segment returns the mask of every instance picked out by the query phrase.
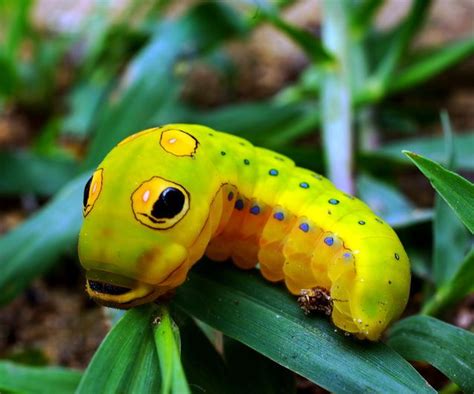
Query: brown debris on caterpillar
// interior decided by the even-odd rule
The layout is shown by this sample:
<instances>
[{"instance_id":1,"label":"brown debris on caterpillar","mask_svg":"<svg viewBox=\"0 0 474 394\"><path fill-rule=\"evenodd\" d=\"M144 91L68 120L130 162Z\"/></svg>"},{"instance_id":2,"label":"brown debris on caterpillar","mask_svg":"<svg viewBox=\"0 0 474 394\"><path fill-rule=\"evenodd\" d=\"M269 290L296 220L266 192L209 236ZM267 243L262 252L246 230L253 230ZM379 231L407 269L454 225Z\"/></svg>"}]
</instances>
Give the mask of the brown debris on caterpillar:
<instances>
[{"instance_id":1,"label":"brown debris on caterpillar","mask_svg":"<svg viewBox=\"0 0 474 394\"><path fill-rule=\"evenodd\" d=\"M300 293L301 295L297 298L298 303L306 315L310 314L314 312L318 312L323 313L328 316L330 316L332 312L333 308L333 301L328 290L324 288L320 287L315 287L311 289L302 289Z\"/></svg>"}]
</instances>

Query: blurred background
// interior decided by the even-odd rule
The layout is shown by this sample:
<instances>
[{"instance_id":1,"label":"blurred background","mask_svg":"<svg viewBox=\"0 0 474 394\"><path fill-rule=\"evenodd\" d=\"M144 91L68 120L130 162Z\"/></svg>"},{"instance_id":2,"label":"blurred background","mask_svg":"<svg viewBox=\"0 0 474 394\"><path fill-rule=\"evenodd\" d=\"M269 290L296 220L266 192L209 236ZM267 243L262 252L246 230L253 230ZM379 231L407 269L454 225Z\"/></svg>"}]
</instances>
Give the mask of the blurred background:
<instances>
[{"instance_id":1,"label":"blurred background","mask_svg":"<svg viewBox=\"0 0 474 394\"><path fill-rule=\"evenodd\" d=\"M117 142L133 132L174 121L200 123L247 138L253 143L284 153L301 165L329 176L338 186L363 198L399 232L412 260L415 279L407 314L418 312L426 295L434 292L441 274L433 272L433 258L453 260L452 273L471 243L464 227L454 218L442 245L455 241L447 250L433 241L434 190L402 153L404 148L448 165L451 160L450 167L472 181L474 172L474 2L470 0L405 0L334 2L324 8L319 0L211 1L0 0L0 304L0 358L36 365L58 365L84 369L111 325L109 315L86 298L75 249L81 214L82 188L92 169ZM472 329L474 297L465 297L444 319L460 327ZM446 382L430 367L426 373L440 388ZM300 392L312 392L314 386L301 381ZM451 139L446 139L447 128L455 132Z\"/></svg>"}]
</instances>

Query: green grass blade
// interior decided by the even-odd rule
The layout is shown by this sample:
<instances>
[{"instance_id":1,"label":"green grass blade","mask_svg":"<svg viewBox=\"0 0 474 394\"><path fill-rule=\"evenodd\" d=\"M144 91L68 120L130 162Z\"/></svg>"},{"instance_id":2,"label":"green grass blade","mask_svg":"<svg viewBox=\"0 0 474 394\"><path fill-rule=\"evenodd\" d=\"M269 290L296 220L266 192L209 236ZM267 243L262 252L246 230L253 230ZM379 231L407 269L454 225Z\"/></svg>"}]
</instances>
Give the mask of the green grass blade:
<instances>
[{"instance_id":1,"label":"green grass blade","mask_svg":"<svg viewBox=\"0 0 474 394\"><path fill-rule=\"evenodd\" d=\"M224 355L233 380L232 386L239 388L238 392L249 394L289 394L296 393L295 381L295 377L293 373L277 364L271 360L239 342L228 337L224 337Z\"/></svg>"},{"instance_id":2,"label":"green grass blade","mask_svg":"<svg viewBox=\"0 0 474 394\"><path fill-rule=\"evenodd\" d=\"M410 88L424 82L456 64L474 53L474 38L471 37L466 39L455 42L429 53L418 59L412 64L408 65L393 78L390 78L387 89L392 93Z\"/></svg>"},{"instance_id":3,"label":"green grass blade","mask_svg":"<svg viewBox=\"0 0 474 394\"><path fill-rule=\"evenodd\" d=\"M433 255L433 276L437 287L439 287L453 277L470 246L470 238L468 232L463 224L438 193L436 194L435 201L435 213L433 225L433 242L434 246ZM445 152L447 168L452 170L455 166L457 158L457 153L454 147L454 136L447 112L441 112L441 119L445 143Z\"/></svg>"},{"instance_id":4,"label":"green grass blade","mask_svg":"<svg viewBox=\"0 0 474 394\"><path fill-rule=\"evenodd\" d=\"M184 394L191 393L181 363L180 354L179 331L172 320L166 306L159 306L159 316L157 317L154 329L154 339L162 377L161 393L167 393Z\"/></svg>"},{"instance_id":5,"label":"green grass blade","mask_svg":"<svg viewBox=\"0 0 474 394\"><path fill-rule=\"evenodd\" d=\"M431 137L412 138L401 140L384 145L375 152L365 153L363 155L368 155L386 160L389 159L399 163L410 163L409 158L400 153L404 150L415 152L421 155L425 156L430 159L441 163L446 164L445 141L443 137ZM456 169L474 170L474 156L472 153L472 148L474 145L474 132L464 133L458 135L454 135L454 148L456 152Z\"/></svg>"},{"instance_id":6,"label":"green grass blade","mask_svg":"<svg viewBox=\"0 0 474 394\"><path fill-rule=\"evenodd\" d=\"M173 316L180 329L181 345L181 359L189 386L193 392L199 393L218 394L229 392L231 386L228 369L222 357L195 321L180 310L173 311Z\"/></svg>"},{"instance_id":7,"label":"green grass blade","mask_svg":"<svg viewBox=\"0 0 474 394\"><path fill-rule=\"evenodd\" d=\"M469 393L474 392L474 334L431 317L425 316L413 316L396 323L390 331L389 345L409 360L425 361L437 368L454 382L459 385L464 392Z\"/></svg>"},{"instance_id":8,"label":"green grass blade","mask_svg":"<svg viewBox=\"0 0 474 394\"><path fill-rule=\"evenodd\" d=\"M284 33L298 45L311 60L313 64L324 65L334 64L334 59L331 53L325 48L320 39L314 35L300 28L287 23L284 19L280 17L280 12L272 1L264 0L258 0L255 2L251 2L252 5L256 5L255 13L258 18L267 21ZM241 2L245 4L250 2L241 0Z\"/></svg>"},{"instance_id":9,"label":"green grass blade","mask_svg":"<svg viewBox=\"0 0 474 394\"><path fill-rule=\"evenodd\" d=\"M438 314L474 291L474 248L470 251L460 264L455 264L458 268L456 272L451 279L443 284L423 307L422 312L423 314L434 315Z\"/></svg>"},{"instance_id":10,"label":"green grass blade","mask_svg":"<svg viewBox=\"0 0 474 394\"><path fill-rule=\"evenodd\" d=\"M36 367L23 365L7 361L0 361L0 392L15 393L46 394L73 394L81 378L81 372L70 369L55 367Z\"/></svg>"},{"instance_id":11,"label":"green grass blade","mask_svg":"<svg viewBox=\"0 0 474 394\"><path fill-rule=\"evenodd\" d=\"M372 209L392 226L398 228L404 227L427 221L432 218L432 211L428 209L419 209L394 187L389 185L367 175L360 175L357 180L357 185L360 198L368 204Z\"/></svg>"},{"instance_id":12,"label":"green grass blade","mask_svg":"<svg viewBox=\"0 0 474 394\"><path fill-rule=\"evenodd\" d=\"M245 272L228 265L205 262L191 271L190 279L178 289L174 302L188 312L231 337L240 341L280 364L313 381L325 388L339 393L369 391L379 391L381 387L387 392L434 392L414 368L384 344L363 342L344 336L342 332L337 332L327 319L320 317L307 318L299 308L294 298L279 286L266 282L255 270Z\"/></svg>"},{"instance_id":13,"label":"green grass blade","mask_svg":"<svg viewBox=\"0 0 474 394\"><path fill-rule=\"evenodd\" d=\"M391 82L395 70L413 38L417 32L421 28L426 17L432 0L414 0L409 13L406 18L402 21L394 38L385 56L380 63L374 77L373 78L382 86L384 91L386 91Z\"/></svg>"},{"instance_id":14,"label":"green grass blade","mask_svg":"<svg viewBox=\"0 0 474 394\"><path fill-rule=\"evenodd\" d=\"M0 305L6 303L12 299L29 284L32 279L41 274L51 267L60 255L70 248L76 241L82 219L82 213L81 208L82 204L83 188L90 174L83 174L70 182L56 195L54 199L50 202L36 214L18 227L0 238L0 290Z\"/></svg>"},{"instance_id":15,"label":"green grass blade","mask_svg":"<svg viewBox=\"0 0 474 394\"><path fill-rule=\"evenodd\" d=\"M472 234L474 231L474 186L472 183L455 173L446 169L439 164L420 155L406 151L405 150L404 152L430 181L432 185L441 196L453 210L470 231Z\"/></svg>"},{"instance_id":16,"label":"green grass blade","mask_svg":"<svg viewBox=\"0 0 474 394\"><path fill-rule=\"evenodd\" d=\"M177 21L162 23L150 41L133 60L127 69L128 79L128 84L120 96L106 106L98 123L97 130L93 139L85 163L85 168L95 166L115 144L133 132L139 131L147 127L157 126L155 122L158 116L159 124L183 120L178 118L180 108L179 101L181 81L175 71L175 66L183 55L191 50L198 52L208 50L224 40L242 32L242 28L236 13L224 3L216 2L204 2L194 7L185 15Z\"/></svg>"},{"instance_id":17,"label":"green grass blade","mask_svg":"<svg viewBox=\"0 0 474 394\"><path fill-rule=\"evenodd\" d=\"M95 354L83 375L76 393L160 393L161 377L158 359L154 342L152 325L154 318L159 314L156 306L151 304L129 310L119 321L108 334Z\"/></svg>"},{"instance_id":18,"label":"green grass blade","mask_svg":"<svg viewBox=\"0 0 474 394\"><path fill-rule=\"evenodd\" d=\"M322 2L323 15L322 32L323 43L327 49L331 51L337 60L337 66L331 68L325 73L321 89L321 104L323 141L328 178L340 189L353 195L355 189L354 180L352 176L354 163L353 150L353 135L352 124L353 120L351 82L351 72L349 50L348 23L347 0L336 1L326 0Z\"/></svg>"},{"instance_id":19,"label":"green grass blade","mask_svg":"<svg viewBox=\"0 0 474 394\"><path fill-rule=\"evenodd\" d=\"M439 287L451 279L458 269L470 245L470 237L467 229L444 200L437 194L435 201L435 212L433 224L434 235L433 276L436 286Z\"/></svg>"},{"instance_id":20,"label":"green grass blade","mask_svg":"<svg viewBox=\"0 0 474 394\"><path fill-rule=\"evenodd\" d=\"M375 15L379 9L383 4L383 0L364 0L353 5L350 14L350 19L351 31L354 37L357 38L363 36L364 32L366 32L371 25Z\"/></svg>"},{"instance_id":21,"label":"green grass blade","mask_svg":"<svg viewBox=\"0 0 474 394\"><path fill-rule=\"evenodd\" d=\"M204 124L215 129L235 134L247 139L256 145L275 148L279 149L298 137L312 133L319 122L319 115L314 107L315 103L302 102L295 104L281 105L270 100L265 101L241 103L225 106L218 109L204 112L192 109L186 115L186 121L195 123Z\"/></svg>"},{"instance_id":22,"label":"green grass blade","mask_svg":"<svg viewBox=\"0 0 474 394\"><path fill-rule=\"evenodd\" d=\"M77 163L72 160L66 159L43 157L28 151L6 151L0 153L0 172L2 175L0 178L0 195L15 195L27 193L31 193L44 196L48 196L55 193L73 177L77 174Z\"/></svg>"}]
</instances>

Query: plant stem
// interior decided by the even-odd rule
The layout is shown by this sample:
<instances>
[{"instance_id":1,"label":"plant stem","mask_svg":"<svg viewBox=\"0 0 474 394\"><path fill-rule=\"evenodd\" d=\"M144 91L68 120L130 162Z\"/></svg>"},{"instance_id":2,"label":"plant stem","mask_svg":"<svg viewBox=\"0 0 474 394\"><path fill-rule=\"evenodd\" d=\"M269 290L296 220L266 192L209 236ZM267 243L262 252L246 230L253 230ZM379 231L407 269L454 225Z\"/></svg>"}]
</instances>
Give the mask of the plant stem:
<instances>
[{"instance_id":1,"label":"plant stem","mask_svg":"<svg viewBox=\"0 0 474 394\"><path fill-rule=\"evenodd\" d=\"M349 56L349 34L345 0L338 1L323 0L323 9L322 38L325 47L331 52L338 62L335 66L328 69L322 84L321 98L322 102L322 118L323 142L326 154L326 162L328 175L338 188L349 193L354 193L354 183L352 175L353 169L353 152L352 119Z\"/></svg>"}]
</instances>

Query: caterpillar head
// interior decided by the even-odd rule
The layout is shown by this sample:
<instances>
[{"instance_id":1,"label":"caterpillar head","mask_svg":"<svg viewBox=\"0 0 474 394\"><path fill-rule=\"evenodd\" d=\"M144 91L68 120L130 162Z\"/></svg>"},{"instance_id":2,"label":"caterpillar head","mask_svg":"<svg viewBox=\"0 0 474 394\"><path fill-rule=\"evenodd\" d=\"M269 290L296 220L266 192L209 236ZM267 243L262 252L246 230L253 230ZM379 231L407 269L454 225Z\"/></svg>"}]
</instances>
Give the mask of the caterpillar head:
<instances>
[{"instance_id":1,"label":"caterpillar head","mask_svg":"<svg viewBox=\"0 0 474 394\"><path fill-rule=\"evenodd\" d=\"M199 155L199 142L189 131L193 131L193 126L171 125L165 127L147 130L128 137L109 153L87 183L84 190L84 221L79 238L79 258L86 271L86 289L89 295L103 305L125 308L151 301L183 282L189 267L203 254L199 245L207 243L201 238L210 235L205 229L208 222L209 208L216 189L217 177L212 176L215 169L210 161Z\"/></svg>"}]
</instances>

